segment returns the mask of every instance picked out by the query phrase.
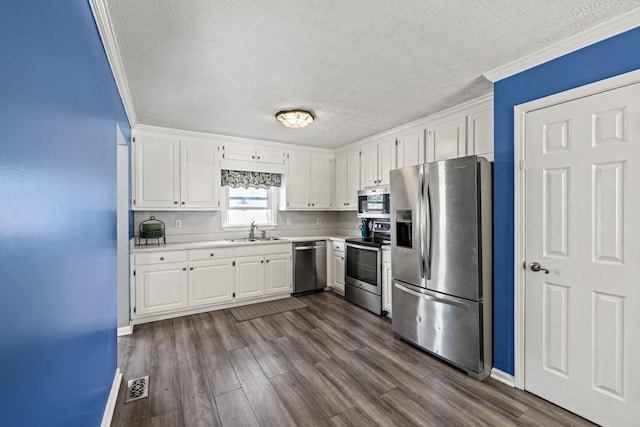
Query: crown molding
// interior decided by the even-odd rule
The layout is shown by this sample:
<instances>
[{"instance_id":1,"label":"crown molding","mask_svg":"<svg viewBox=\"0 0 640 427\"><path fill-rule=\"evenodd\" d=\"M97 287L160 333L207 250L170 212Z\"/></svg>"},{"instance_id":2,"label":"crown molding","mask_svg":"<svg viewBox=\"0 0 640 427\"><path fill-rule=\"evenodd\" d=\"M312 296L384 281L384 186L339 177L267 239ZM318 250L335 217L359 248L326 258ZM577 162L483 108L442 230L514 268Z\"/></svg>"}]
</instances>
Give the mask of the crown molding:
<instances>
[{"instance_id":1,"label":"crown molding","mask_svg":"<svg viewBox=\"0 0 640 427\"><path fill-rule=\"evenodd\" d=\"M597 25L589 29L516 60L493 69L485 73L483 76L493 83L532 68L578 50L583 48L640 26L640 7L606 22Z\"/></svg>"},{"instance_id":2,"label":"crown molding","mask_svg":"<svg viewBox=\"0 0 640 427\"><path fill-rule=\"evenodd\" d=\"M282 149L288 151L311 151L319 153L333 153L335 149L329 149L281 142L261 139L256 139L209 133L170 128L148 125L138 124L133 130L133 136L146 135L164 138L170 137L205 140L209 141L214 140L224 143L239 144L263 144L272 148Z\"/></svg>"},{"instance_id":3,"label":"crown molding","mask_svg":"<svg viewBox=\"0 0 640 427\"><path fill-rule=\"evenodd\" d=\"M135 113L131 94L117 45L115 36L108 11L106 5L106 0L89 0L89 2L102 42L111 69L128 119L131 127L137 125L138 121Z\"/></svg>"},{"instance_id":4,"label":"crown molding","mask_svg":"<svg viewBox=\"0 0 640 427\"><path fill-rule=\"evenodd\" d=\"M364 145L380 139L388 138L389 137L394 138L404 131L418 127L427 128L441 121L447 120L459 113L464 112L465 114L473 113L477 110L481 110L493 107L493 92L482 96L462 103L438 112L407 123L395 127L356 141L334 149L338 152L352 149L356 147Z\"/></svg>"}]
</instances>

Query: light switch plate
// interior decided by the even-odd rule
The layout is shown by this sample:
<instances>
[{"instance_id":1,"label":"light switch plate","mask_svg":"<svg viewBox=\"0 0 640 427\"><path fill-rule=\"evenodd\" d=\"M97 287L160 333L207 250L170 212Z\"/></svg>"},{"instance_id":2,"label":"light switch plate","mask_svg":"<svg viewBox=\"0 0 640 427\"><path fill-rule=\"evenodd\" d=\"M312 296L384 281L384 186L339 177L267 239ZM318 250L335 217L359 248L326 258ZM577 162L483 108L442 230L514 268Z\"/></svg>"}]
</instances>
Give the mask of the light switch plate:
<instances>
[{"instance_id":1,"label":"light switch plate","mask_svg":"<svg viewBox=\"0 0 640 427\"><path fill-rule=\"evenodd\" d=\"M177 228L181 228L182 226L182 221L180 220L176 220L175 223L175 227Z\"/></svg>"}]
</instances>

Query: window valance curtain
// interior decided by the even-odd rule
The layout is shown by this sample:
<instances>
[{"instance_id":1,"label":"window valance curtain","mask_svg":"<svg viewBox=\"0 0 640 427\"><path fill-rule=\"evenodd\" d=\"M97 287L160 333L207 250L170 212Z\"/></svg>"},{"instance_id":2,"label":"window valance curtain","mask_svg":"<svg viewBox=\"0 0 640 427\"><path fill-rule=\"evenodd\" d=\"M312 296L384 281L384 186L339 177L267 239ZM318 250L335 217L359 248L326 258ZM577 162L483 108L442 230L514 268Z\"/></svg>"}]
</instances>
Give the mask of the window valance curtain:
<instances>
[{"instance_id":1,"label":"window valance curtain","mask_svg":"<svg viewBox=\"0 0 640 427\"><path fill-rule=\"evenodd\" d=\"M223 186L228 186L234 188L263 188L267 189L271 187L281 187L281 175L276 173L258 172L245 171L229 170L223 169L221 176L222 177L221 181Z\"/></svg>"}]
</instances>

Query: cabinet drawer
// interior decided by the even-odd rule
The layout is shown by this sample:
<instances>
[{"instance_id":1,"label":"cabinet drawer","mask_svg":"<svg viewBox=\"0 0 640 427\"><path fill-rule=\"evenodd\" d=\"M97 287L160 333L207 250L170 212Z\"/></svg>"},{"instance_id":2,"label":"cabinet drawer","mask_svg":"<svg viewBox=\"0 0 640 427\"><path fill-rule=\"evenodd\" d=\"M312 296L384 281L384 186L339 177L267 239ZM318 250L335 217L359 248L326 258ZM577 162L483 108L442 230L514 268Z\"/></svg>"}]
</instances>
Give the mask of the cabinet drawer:
<instances>
[{"instance_id":1,"label":"cabinet drawer","mask_svg":"<svg viewBox=\"0 0 640 427\"><path fill-rule=\"evenodd\" d=\"M290 254L292 250L291 243L285 242L286 243L272 244L265 244L267 245L260 244L243 246L235 248L235 254L237 257L246 256L257 256L262 255L282 253L286 253Z\"/></svg>"},{"instance_id":2,"label":"cabinet drawer","mask_svg":"<svg viewBox=\"0 0 640 427\"><path fill-rule=\"evenodd\" d=\"M135 254L135 265L160 264L178 262L182 262L187 261L187 255L186 251L174 251L170 252L156 252L140 254Z\"/></svg>"},{"instance_id":3,"label":"cabinet drawer","mask_svg":"<svg viewBox=\"0 0 640 427\"><path fill-rule=\"evenodd\" d=\"M234 255L234 248L212 248L210 249L189 250L188 257L190 261L195 261L213 259L232 258Z\"/></svg>"},{"instance_id":4,"label":"cabinet drawer","mask_svg":"<svg viewBox=\"0 0 640 427\"><path fill-rule=\"evenodd\" d=\"M333 251L336 252L344 252L345 246L345 242L343 241L339 241L331 240L330 243L330 245Z\"/></svg>"}]
</instances>

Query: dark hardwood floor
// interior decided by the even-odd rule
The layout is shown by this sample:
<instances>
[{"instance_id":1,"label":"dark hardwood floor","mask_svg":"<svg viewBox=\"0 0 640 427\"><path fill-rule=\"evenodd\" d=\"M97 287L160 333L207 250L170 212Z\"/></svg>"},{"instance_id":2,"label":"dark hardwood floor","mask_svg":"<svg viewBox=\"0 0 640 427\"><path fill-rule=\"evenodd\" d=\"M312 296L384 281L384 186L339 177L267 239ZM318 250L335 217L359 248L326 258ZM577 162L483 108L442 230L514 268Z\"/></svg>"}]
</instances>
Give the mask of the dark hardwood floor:
<instances>
[{"instance_id":1,"label":"dark hardwood floor","mask_svg":"<svg viewBox=\"0 0 640 427\"><path fill-rule=\"evenodd\" d=\"M591 424L579 417L528 393L509 387L490 378L481 383L402 341L393 337L390 320L376 316L349 303L336 294L328 292L301 297L307 308L237 323L228 309L136 326L133 335L118 338L119 364L124 376L113 420L112 426L369 426L373 425L480 426L536 425L541 426L585 426ZM125 385L129 378L150 374L149 398L124 404Z\"/></svg>"}]
</instances>

